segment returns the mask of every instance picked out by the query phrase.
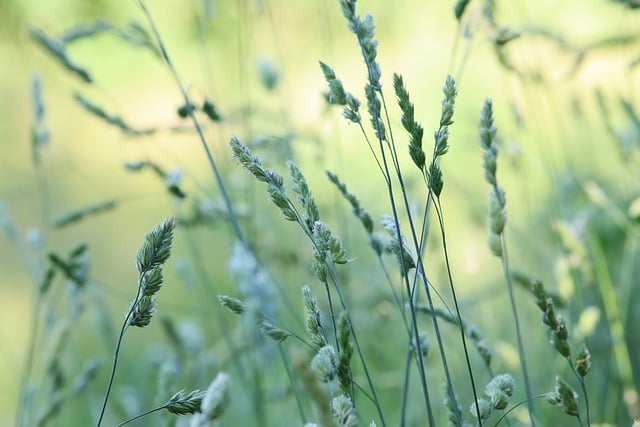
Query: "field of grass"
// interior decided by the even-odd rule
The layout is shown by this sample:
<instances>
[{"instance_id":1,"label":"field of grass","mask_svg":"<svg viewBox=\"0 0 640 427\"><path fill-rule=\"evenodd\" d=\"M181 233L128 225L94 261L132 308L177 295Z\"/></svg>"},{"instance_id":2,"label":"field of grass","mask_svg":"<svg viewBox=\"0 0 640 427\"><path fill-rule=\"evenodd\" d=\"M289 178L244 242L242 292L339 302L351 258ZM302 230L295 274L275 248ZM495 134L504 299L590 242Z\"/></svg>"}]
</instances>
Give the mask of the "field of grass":
<instances>
[{"instance_id":1,"label":"field of grass","mask_svg":"<svg viewBox=\"0 0 640 427\"><path fill-rule=\"evenodd\" d=\"M269 0L88 2L61 0L46 2L8 0L0 4L0 49L8 59L0 86L5 108L0 133L4 140L0 164L0 410L0 425L33 426L385 425L629 426L640 417L640 308L640 6L636 0L587 0L580 2L470 0L454 2L322 0L299 2Z\"/></svg>"}]
</instances>

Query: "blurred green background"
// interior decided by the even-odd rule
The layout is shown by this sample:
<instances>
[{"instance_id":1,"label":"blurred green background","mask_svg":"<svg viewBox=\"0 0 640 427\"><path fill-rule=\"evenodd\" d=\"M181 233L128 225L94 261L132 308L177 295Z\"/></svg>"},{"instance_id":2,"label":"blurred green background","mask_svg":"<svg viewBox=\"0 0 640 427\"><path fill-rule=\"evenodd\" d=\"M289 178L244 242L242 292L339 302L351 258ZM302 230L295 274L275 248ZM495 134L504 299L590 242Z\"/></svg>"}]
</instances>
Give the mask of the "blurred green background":
<instances>
[{"instance_id":1,"label":"blurred green background","mask_svg":"<svg viewBox=\"0 0 640 427\"><path fill-rule=\"evenodd\" d=\"M392 72L402 74L416 107L416 117L429 136L436 129L445 75L457 77L459 94L448 155L441 161L445 177L444 205L450 255L466 315L479 324L498 349L497 364L512 370L512 334L499 263L486 250L486 207L488 188L483 179L481 151L477 141L477 124L483 99L493 97L501 147L498 176L507 191L512 260L517 267L539 277L574 303L576 320L584 306L570 286L561 288L563 244L553 229L558 220L579 228L595 202L583 186L591 182L623 212L638 195L637 152L640 129L621 101L637 107L640 88L640 13L614 1L495 1L496 29L480 17L485 3L472 1L461 25L453 15L453 2L361 0L358 13L370 12L374 17L385 90L406 170L413 171L392 90ZM47 2L3 0L0 4L1 99L0 212L5 233L0 242L0 412L3 424L12 425L32 327L36 285L44 272L47 253L67 254L79 241L90 246L92 286L63 364L72 373L89 357L99 357L105 362L84 403L71 404L52 425L69 425L94 416L114 344L108 331L119 327L120 317L135 294L137 278L133 260L145 232L167 215L189 216L193 200L221 201L198 138L176 111L183 102L169 69L148 49L131 46L108 31L68 45L68 55L94 77L89 85L67 71L28 35L34 26L55 38L71 27L103 19L124 30L131 21L149 27L136 2L58 0ZM323 95L327 88L317 61L330 63L348 90L363 100L364 71L356 41L346 27L337 1L317 0L303 2L243 0L229 2L157 0L148 5L186 89L196 102L211 98L223 117L219 122L205 121L205 133L243 218L243 226L259 257L299 310L301 285L314 281L308 273L309 245L292 225L282 221L260 186L252 182L232 159L227 144L232 133L253 144L267 166L285 172L284 161L291 157L299 163L320 203L322 217L342 238L353 261L348 268L348 292L365 330L394 334L388 300L361 231L345 204L323 175L326 168L336 172L376 218L389 210L382 179L357 128L341 119L339 110L327 108ZM174 258L159 298L159 314L198 325L207 348L220 360L220 327L214 293L237 293L226 264L235 240L223 216L215 225L177 233ZM147 364L166 342L160 325L148 326L125 337L120 381L128 377L136 384L154 384L140 364ZM50 142L39 150L40 167L33 165L30 127L34 116L30 85L39 75ZM154 135L133 138L85 111L73 98L78 92L137 129L156 128ZM60 280L40 322L34 360L47 353L48 317L64 314L68 289ZM124 163L147 160L179 175L188 200L179 202L152 171L128 172ZM114 199L116 209L58 230L51 225L64 212ZM523 316L531 327L532 364L551 354L538 314L530 303ZM401 372L390 346L377 356L379 367L389 363L388 374L380 376L381 387L394 397ZM551 388L556 365L537 366L536 390ZM416 210L426 195L418 174L406 173ZM624 405L611 401L600 408L605 421L623 420ZM430 261L435 284L446 276L440 254ZM496 51L495 42L512 31L522 35ZM602 234L616 240L616 228L605 218ZM295 322L280 300L281 320ZM277 84L270 88L263 78L276 72ZM603 95L606 116L597 102L596 90ZM127 401L123 387L113 401ZM36 388L43 371L34 369ZM101 325L104 312L113 316Z\"/></svg>"}]
</instances>

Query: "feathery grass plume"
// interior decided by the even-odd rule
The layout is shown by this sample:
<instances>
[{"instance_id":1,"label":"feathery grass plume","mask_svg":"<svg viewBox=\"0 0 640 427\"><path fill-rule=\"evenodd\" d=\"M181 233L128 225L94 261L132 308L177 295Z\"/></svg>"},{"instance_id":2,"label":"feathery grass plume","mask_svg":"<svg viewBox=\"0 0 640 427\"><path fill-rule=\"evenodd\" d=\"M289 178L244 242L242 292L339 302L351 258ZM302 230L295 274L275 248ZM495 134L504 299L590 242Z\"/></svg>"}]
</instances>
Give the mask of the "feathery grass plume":
<instances>
[{"instance_id":1,"label":"feathery grass plume","mask_svg":"<svg viewBox=\"0 0 640 427\"><path fill-rule=\"evenodd\" d=\"M504 191L499 185L496 177L498 148L495 142L497 130L494 126L492 100L488 98L484 101L479 123L479 141L483 151L484 164L483 164L485 180L492 186L489 205L489 247L493 254L501 259L504 277L506 281L510 304L515 328L520 365L524 381L528 409L530 421L533 427L536 425L534 416L533 399L526 362L526 357L522 340L522 336L517 308L514 293L514 286L504 242L504 229L506 222L506 195Z\"/></svg>"},{"instance_id":2,"label":"feathery grass plume","mask_svg":"<svg viewBox=\"0 0 640 427\"><path fill-rule=\"evenodd\" d=\"M331 404L331 412L339 427L357 427L359 424L356 412L356 409L351 398L347 394L342 394L332 399Z\"/></svg>"},{"instance_id":3,"label":"feathery grass plume","mask_svg":"<svg viewBox=\"0 0 640 427\"><path fill-rule=\"evenodd\" d=\"M513 279L514 283L520 285L524 289L535 297L533 290L533 285L536 281L522 272L513 270L511 276ZM545 290L546 295L550 298L555 306L559 308L563 308L567 306L567 304L563 297L558 293Z\"/></svg>"},{"instance_id":4,"label":"feathery grass plume","mask_svg":"<svg viewBox=\"0 0 640 427\"><path fill-rule=\"evenodd\" d=\"M92 83L93 80L87 70L74 63L69 56L63 43L59 40L49 37L45 32L38 28L33 26L29 28L30 36L37 44L49 53L55 58L69 71L82 79L85 83Z\"/></svg>"},{"instance_id":5,"label":"feathery grass plume","mask_svg":"<svg viewBox=\"0 0 640 427\"><path fill-rule=\"evenodd\" d=\"M414 106L410 100L409 94L406 89L402 77L394 72L393 83L398 102L403 114L401 120L403 126L410 135L409 150L410 156L416 166L422 171L425 165L425 154L422 148L422 143L424 130L420 124L415 121L414 116Z\"/></svg>"},{"instance_id":6,"label":"feathery grass plume","mask_svg":"<svg viewBox=\"0 0 640 427\"><path fill-rule=\"evenodd\" d=\"M571 355L570 347L568 341L568 332L565 321L561 316L556 314L552 299L547 296L542 283L538 280L534 280L532 284L532 290L536 299L536 303L542 312L542 322L549 328L549 332L551 343L556 350L564 357L570 359Z\"/></svg>"},{"instance_id":7,"label":"feathery grass plume","mask_svg":"<svg viewBox=\"0 0 640 427\"><path fill-rule=\"evenodd\" d=\"M358 43L360 47L363 59L366 65L368 74L367 83L365 86L365 97L367 101L367 109L369 113L372 127L375 133L376 138L380 141L387 141L387 134L382 116L381 99L380 101L381 87L380 81L381 75L381 70L376 60L377 54L377 46L378 42L374 39L374 26L373 17L367 13L363 19L355 14L355 0L340 0L340 3L343 15L347 21L349 30L356 35Z\"/></svg>"},{"instance_id":8,"label":"feathery grass plume","mask_svg":"<svg viewBox=\"0 0 640 427\"><path fill-rule=\"evenodd\" d=\"M337 174L327 170L325 171L328 178L339 190L343 196L350 204L352 206L353 212L360 221L368 234L373 233L374 224L370 214L362 207L358 198L353 194L349 192L345 184L341 182Z\"/></svg>"},{"instance_id":9,"label":"feathery grass plume","mask_svg":"<svg viewBox=\"0 0 640 427\"><path fill-rule=\"evenodd\" d=\"M338 320L338 337L337 341L339 346L339 350L337 371L337 375L342 392L349 396L353 396L353 382L351 366L351 359L353 352L353 347L350 337L351 333L345 311L342 312Z\"/></svg>"},{"instance_id":10,"label":"feathery grass plume","mask_svg":"<svg viewBox=\"0 0 640 427\"><path fill-rule=\"evenodd\" d=\"M591 355L587 347L583 346L582 350L577 354L575 363L577 372L581 377L585 377L589 372L591 368L592 364L591 359Z\"/></svg>"},{"instance_id":11,"label":"feathery grass plume","mask_svg":"<svg viewBox=\"0 0 640 427\"><path fill-rule=\"evenodd\" d=\"M205 391L196 390L192 391L187 395L184 390L180 390L170 398L165 407L167 411L173 414L180 415L193 414L200 411L202 401L205 395Z\"/></svg>"},{"instance_id":12,"label":"feathery grass plume","mask_svg":"<svg viewBox=\"0 0 640 427\"><path fill-rule=\"evenodd\" d=\"M569 336L565 321L561 316L556 314L553 301L547 294L542 283L538 280L533 280L531 284L533 294L536 298L536 303L542 312L542 321L549 329L550 341L556 351L566 358L569 364L581 386L585 400L587 424L590 425L590 406L584 378L588 373L591 367L591 355L585 344L573 362L571 358L571 350L568 340ZM558 400L558 388L552 398L548 397L547 400L557 406L561 406ZM552 402L554 398L556 403Z\"/></svg>"},{"instance_id":13,"label":"feathery grass plume","mask_svg":"<svg viewBox=\"0 0 640 427\"><path fill-rule=\"evenodd\" d=\"M556 375L555 384L555 388L554 392L550 392L545 395L547 402L561 409L565 413L571 416L575 416L580 420L578 405L578 394L560 377Z\"/></svg>"},{"instance_id":14,"label":"feathery grass plume","mask_svg":"<svg viewBox=\"0 0 640 427\"><path fill-rule=\"evenodd\" d=\"M448 142L449 132L448 128L453 122L453 117L455 105L455 101L457 96L457 89L455 80L451 75L447 75L443 89L444 97L442 101L441 116L438 131L434 134L435 142L435 156L441 156L446 154L449 148Z\"/></svg>"},{"instance_id":15,"label":"feathery grass plume","mask_svg":"<svg viewBox=\"0 0 640 427\"><path fill-rule=\"evenodd\" d=\"M90 216L96 215L110 211L116 208L118 204L116 200L107 200L109 201L102 202L79 209L68 211L61 214L54 218L52 224L53 228L59 229L79 222Z\"/></svg>"},{"instance_id":16,"label":"feathery grass plume","mask_svg":"<svg viewBox=\"0 0 640 427\"><path fill-rule=\"evenodd\" d=\"M284 216L289 221L296 222L301 221L292 203L287 196L282 175L271 169L265 169L260 159L256 156L252 154L251 150L234 135L229 142L234 156L246 170L250 172L256 179L267 184L267 190L273 203L280 209Z\"/></svg>"},{"instance_id":17,"label":"feathery grass plume","mask_svg":"<svg viewBox=\"0 0 640 427\"><path fill-rule=\"evenodd\" d=\"M343 117L352 122L357 124L361 124L361 118L359 110L361 104L359 100L349 92L346 92L341 81L336 77L335 73L331 67L322 61L318 61L323 72L325 79L329 86L329 91L326 96L328 104L333 104L343 106Z\"/></svg>"},{"instance_id":18,"label":"feathery grass plume","mask_svg":"<svg viewBox=\"0 0 640 427\"><path fill-rule=\"evenodd\" d=\"M314 226L320 219L319 211L316 203L306 181L306 179L298 167L292 161L288 161L287 164L288 170L293 182L293 191L298 195L297 199L299 203L304 209L305 213L302 217L302 225L305 226L305 231L309 233L314 233Z\"/></svg>"},{"instance_id":19,"label":"feathery grass plume","mask_svg":"<svg viewBox=\"0 0 640 427\"><path fill-rule=\"evenodd\" d=\"M306 329L311 339L312 346L317 350L327 345L328 343L324 329L321 320L321 313L318 307L317 301L308 286L302 287L303 300L306 316Z\"/></svg>"},{"instance_id":20,"label":"feathery grass plume","mask_svg":"<svg viewBox=\"0 0 640 427\"><path fill-rule=\"evenodd\" d=\"M152 128L144 129L137 129L132 127L128 124L120 117L109 113L96 104L80 94L77 93L73 95L77 103L87 111L97 117L105 121L105 122L118 128L124 133L131 136L139 136L148 135L153 133L157 130Z\"/></svg>"},{"instance_id":21,"label":"feathery grass plume","mask_svg":"<svg viewBox=\"0 0 640 427\"><path fill-rule=\"evenodd\" d=\"M437 159L448 152L449 127L453 122L453 116L457 91L455 80L452 76L447 75L443 89L444 97L442 101L441 114L438 130L434 134L434 148L431 162L428 169L427 173L428 187L438 199L443 189L443 179L441 170Z\"/></svg>"},{"instance_id":22,"label":"feathery grass plume","mask_svg":"<svg viewBox=\"0 0 640 427\"><path fill-rule=\"evenodd\" d=\"M260 331L263 335L268 337L278 342L283 342L289 337L294 335L291 332L281 328L271 323L266 321L262 321L260 325Z\"/></svg>"},{"instance_id":23,"label":"feathery grass plume","mask_svg":"<svg viewBox=\"0 0 640 427\"><path fill-rule=\"evenodd\" d=\"M317 374L321 381L328 383L330 383L336 378L338 362L335 348L331 345L325 345L324 347L320 348L311 361L311 367Z\"/></svg>"},{"instance_id":24,"label":"feathery grass plume","mask_svg":"<svg viewBox=\"0 0 640 427\"><path fill-rule=\"evenodd\" d=\"M346 264L348 261L346 257L346 252L342 244L342 241L336 236L333 233L329 227L321 221L314 221L312 229L312 233L315 255L320 260L329 259L332 264Z\"/></svg>"},{"instance_id":25,"label":"feathery grass plume","mask_svg":"<svg viewBox=\"0 0 640 427\"><path fill-rule=\"evenodd\" d=\"M50 140L50 132L45 120L45 113L46 109L42 95L42 90L40 76L36 74L34 74L31 79L31 94L33 113L33 118L31 124L31 139L32 161L34 165L38 165L40 162L40 150L49 144Z\"/></svg>"},{"instance_id":26,"label":"feathery grass plume","mask_svg":"<svg viewBox=\"0 0 640 427\"><path fill-rule=\"evenodd\" d=\"M141 276L158 267L165 263L169 258L176 221L174 217L168 218L145 234L143 245L139 249L136 258L136 266Z\"/></svg>"},{"instance_id":27,"label":"feathery grass plume","mask_svg":"<svg viewBox=\"0 0 640 427\"><path fill-rule=\"evenodd\" d=\"M368 70L368 79L370 88L374 91L378 91L382 88L380 84L381 70L376 60L377 54L377 41L373 39L374 33L373 17L368 13L361 19L355 12L355 6L356 0L340 0L340 3L343 15L347 21L349 30L356 35L361 51L363 58Z\"/></svg>"},{"instance_id":28,"label":"feathery grass plume","mask_svg":"<svg viewBox=\"0 0 640 427\"><path fill-rule=\"evenodd\" d=\"M149 324L155 311L156 300L155 295L159 290L163 282L162 267L170 255L173 237L173 233L177 223L175 217L169 217L146 233L143 242L136 255L136 267L139 274L137 294L127 312L118 337L113 359L112 369L97 423L97 427L101 425L115 376L121 345L125 332L129 326L145 327Z\"/></svg>"},{"instance_id":29,"label":"feathery grass plume","mask_svg":"<svg viewBox=\"0 0 640 427\"><path fill-rule=\"evenodd\" d=\"M224 295L218 295L218 301L222 306L226 308L233 313L240 315L244 314L246 310L246 304L239 299Z\"/></svg>"},{"instance_id":30,"label":"feathery grass plume","mask_svg":"<svg viewBox=\"0 0 640 427\"><path fill-rule=\"evenodd\" d=\"M381 219L381 223L383 227L391 237L390 250L396 257L402 275L406 276L410 269L416 268L415 260L407 248L404 241L404 236L398 232L394 218L385 214ZM402 237L402 242L398 241L398 235Z\"/></svg>"},{"instance_id":31,"label":"feathery grass plume","mask_svg":"<svg viewBox=\"0 0 640 427\"><path fill-rule=\"evenodd\" d=\"M376 137L379 141L387 141L386 129L381 115L382 113L382 104L378 93L369 82L365 87L365 97L367 101L367 108L370 118L370 122Z\"/></svg>"},{"instance_id":32,"label":"feathery grass plume","mask_svg":"<svg viewBox=\"0 0 640 427\"><path fill-rule=\"evenodd\" d=\"M487 99L484 104L479 125L480 143L484 150L483 154L484 162L485 179L492 187L489 203L489 226L490 230L489 241L489 246L493 254L501 258L503 253L502 242L502 235L506 221L506 195L504 191L497 183L496 173L498 149L494 142L495 136L497 131L493 124L493 117L491 100Z\"/></svg>"},{"instance_id":33,"label":"feathery grass plume","mask_svg":"<svg viewBox=\"0 0 640 427\"><path fill-rule=\"evenodd\" d=\"M503 374L496 376L487 384L484 390L484 393L489 399L479 399L478 403L480 408L480 418L479 422L482 424L490 417L495 410L503 410L507 408L510 398L513 394L515 383L510 374ZM471 406L470 410L473 415L477 416L478 411L473 403Z\"/></svg>"}]
</instances>

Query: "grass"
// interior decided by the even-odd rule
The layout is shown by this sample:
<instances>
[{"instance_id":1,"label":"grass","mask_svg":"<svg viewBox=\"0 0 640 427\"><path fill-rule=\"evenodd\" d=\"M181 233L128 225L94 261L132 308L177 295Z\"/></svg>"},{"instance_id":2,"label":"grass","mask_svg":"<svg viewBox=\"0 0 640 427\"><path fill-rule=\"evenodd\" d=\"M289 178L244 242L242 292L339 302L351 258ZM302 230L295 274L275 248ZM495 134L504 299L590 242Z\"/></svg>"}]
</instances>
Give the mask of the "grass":
<instances>
[{"instance_id":1,"label":"grass","mask_svg":"<svg viewBox=\"0 0 640 427\"><path fill-rule=\"evenodd\" d=\"M343 49L344 43L331 44L332 37L349 40L353 49L339 61L316 51L314 81L302 84L306 94L285 94L286 81L296 79L295 67L281 73L275 64L291 62L285 47L298 45L279 34L283 9L268 2L194 6L190 29L201 50L194 50L211 79L201 86L190 83L197 67L181 65L186 53L174 45L162 9L140 0L133 24L101 21L51 33L31 24L32 49L42 51L79 86L70 91L79 116L141 148L125 161L123 186L96 185L81 205L64 203L72 190L55 179L55 104L47 96L46 77L32 77L30 153L39 200L41 225L24 236L8 204L1 216L6 238L31 275L33 300L14 413L8 421L20 426L69 425L378 425L630 425L639 417L640 345L634 333L638 247L638 186L635 179L640 121L636 107L638 62L615 49L638 49L633 25L619 37L581 43L554 29L508 21L514 12L499 3L460 1L444 15L452 29L442 61L449 68L419 84L414 70L390 70L384 36L394 19L365 13L355 0L328 1L316 21L334 22L312 43ZM104 93L99 67L86 66L74 46L106 38L128 49L140 49L165 77L172 119L153 122L121 111ZM528 57L542 47L559 46L562 59L573 64L564 78L583 80L593 65L583 58L604 53L627 60L622 77L631 83L624 91L584 84L569 103L564 82ZM208 53L209 43L229 37L210 25L215 14L239 17L227 27L237 32L239 88L226 95L205 88L235 73ZM130 226L141 219L138 206L164 220L146 233L136 258L137 278L106 255L109 250L134 259ZM254 83L246 72L253 31L271 35L280 51L277 61L259 59ZM309 127L299 125L295 106L313 97L322 108ZM629 22L637 19L634 2L610 2L601 10ZM490 69L504 81L503 87L482 84ZM99 238L76 244L73 238L95 229ZM400 35L400 53L416 48ZM480 55L487 67L475 72L474 55ZM342 146L331 141L338 134L355 143ZM150 208L139 202L149 197L163 201ZM126 189L142 181L138 195ZM397 15L411 19L412 12L403 8ZM331 122L333 135L322 128Z\"/></svg>"}]
</instances>

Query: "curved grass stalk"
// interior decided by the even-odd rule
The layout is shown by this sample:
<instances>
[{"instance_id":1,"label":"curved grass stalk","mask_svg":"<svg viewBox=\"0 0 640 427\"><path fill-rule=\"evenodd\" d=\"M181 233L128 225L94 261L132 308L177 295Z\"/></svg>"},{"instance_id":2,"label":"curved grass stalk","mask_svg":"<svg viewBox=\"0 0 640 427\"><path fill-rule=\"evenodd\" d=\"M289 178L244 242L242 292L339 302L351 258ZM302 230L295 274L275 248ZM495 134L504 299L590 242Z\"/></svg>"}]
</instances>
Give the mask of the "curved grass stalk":
<instances>
[{"instance_id":1,"label":"curved grass stalk","mask_svg":"<svg viewBox=\"0 0 640 427\"><path fill-rule=\"evenodd\" d=\"M465 330L464 330L462 317L457 299L451 271L449 258L442 209L439 196L435 205L435 206L441 232L443 248L448 279L458 322L465 359L466 366L468 371L475 405L477 418L480 423L481 419L477 392L466 340Z\"/></svg>"},{"instance_id":2,"label":"curved grass stalk","mask_svg":"<svg viewBox=\"0 0 640 427\"><path fill-rule=\"evenodd\" d=\"M515 328L520 364L524 380L530 421L532 426L536 427L531 386L527 366L517 306L515 301L513 280L509 264L504 227L507 219L506 212L506 195L504 191L498 184L496 174L498 149L494 141L497 130L493 125L493 112L491 99L486 99L482 109L479 125L479 140L483 150L485 179L490 185L492 189L489 202L489 226L490 230L489 241L489 246L493 254L500 258L506 283Z\"/></svg>"}]
</instances>

